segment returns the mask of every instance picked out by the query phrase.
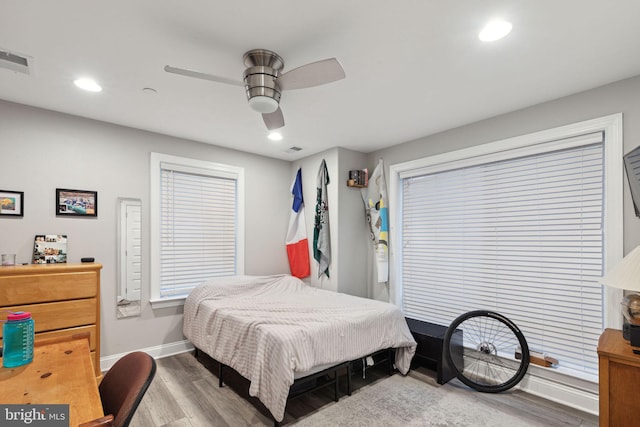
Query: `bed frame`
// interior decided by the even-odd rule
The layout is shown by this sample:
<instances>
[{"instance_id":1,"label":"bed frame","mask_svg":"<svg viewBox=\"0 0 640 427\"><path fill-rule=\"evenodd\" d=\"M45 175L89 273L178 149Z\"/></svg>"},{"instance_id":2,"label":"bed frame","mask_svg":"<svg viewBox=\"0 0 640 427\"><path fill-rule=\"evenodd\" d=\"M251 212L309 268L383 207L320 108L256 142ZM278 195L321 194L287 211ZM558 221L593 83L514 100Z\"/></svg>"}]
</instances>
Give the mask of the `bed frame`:
<instances>
[{"instance_id":1,"label":"bed frame","mask_svg":"<svg viewBox=\"0 0 640 427\"><path fill-rule=\"evenodd\" d=\"M352 391L351 378L353 365L356 361L347 361L327 368L304 377L296 379L291 387L287 401L311 392L333 385L334 397L335 402L339 402L339 371L346 368L347 395L351 397ZM390 376L394 374L394 349L389 348L374 353L368 356L358 360L362 362L362 374L365 379L366 370L374 366L382 364L388 364L388 372ZM218 363L218 371L219 387L224 387L224 378L223 374L225 369L230 367L212 358L210 358ZM295 391L296 388L316 380L323 377L328 379L310 388L306 388L300 391ZM372 364L368 365L366 361L368 357L380 359ZM281 423L274 419L274 427L280 427ZM194 356L197 358L200 351L196 346Z\"/></svg>"}]
</instances>

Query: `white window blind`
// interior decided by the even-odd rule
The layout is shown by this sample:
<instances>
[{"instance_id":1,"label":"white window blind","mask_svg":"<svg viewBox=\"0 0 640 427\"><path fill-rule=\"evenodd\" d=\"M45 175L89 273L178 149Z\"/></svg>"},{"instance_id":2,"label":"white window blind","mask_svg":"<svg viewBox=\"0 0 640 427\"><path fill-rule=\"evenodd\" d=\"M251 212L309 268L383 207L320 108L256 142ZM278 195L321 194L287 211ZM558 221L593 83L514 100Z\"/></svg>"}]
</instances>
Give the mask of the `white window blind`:
<instances>
[{"instance_id":1,"label":"white window blind","mask_svg":"<svg viewBox=\"0 0 640 427\"><path fill-rule=\"evenodd\" d=\"M196 169L161 162L160 169L160 269L160 298L174 297L188 294L195 286L212 277L229 276L236 274L237 231L237 182L231 175L219 174L215 175L198 173Z\"/></svg>"},{"instance_id":2,"label":"white window blind","mask_svg":"<svg viewBox=\"0 0 640 427\"><path fill-rule=\"evenodd\" d=\"M596 281L603 275L603 207L604 201L603 135L599 132L581 138L576 147L402 178L401 227L402 251L402 303L406 316L445 325L461 314L472 310L487 309L499 312L514 321L524 333L531 349L541 351L558 359L562 368L597 376L597 341L603 329L603 287Z\"/></svg>"}]
</instances>

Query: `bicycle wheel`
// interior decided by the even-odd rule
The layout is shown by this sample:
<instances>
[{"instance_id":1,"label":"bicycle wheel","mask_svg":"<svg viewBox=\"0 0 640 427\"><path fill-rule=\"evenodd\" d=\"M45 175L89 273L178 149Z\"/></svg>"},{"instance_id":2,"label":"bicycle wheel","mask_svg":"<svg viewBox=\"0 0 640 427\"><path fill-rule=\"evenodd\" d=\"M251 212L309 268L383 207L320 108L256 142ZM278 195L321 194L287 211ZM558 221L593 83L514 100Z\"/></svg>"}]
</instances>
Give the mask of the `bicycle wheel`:
<instances>
[{"instance_id":1,"label":"bicycle wheel","mask_svg":"<svg viewBox=\"0 0 640 427\"><path fill-rule=\"evenodd\" d=\"M448 328L443 339L443 350L445 359L458 379L469 387L482 392L496 393L504 391L516 385L524 376L528 368L530 359L528 346L525 337L515 324L504 316L494 312L482 310L465 313L454 320Z\"/></svg>"}]
</instances>

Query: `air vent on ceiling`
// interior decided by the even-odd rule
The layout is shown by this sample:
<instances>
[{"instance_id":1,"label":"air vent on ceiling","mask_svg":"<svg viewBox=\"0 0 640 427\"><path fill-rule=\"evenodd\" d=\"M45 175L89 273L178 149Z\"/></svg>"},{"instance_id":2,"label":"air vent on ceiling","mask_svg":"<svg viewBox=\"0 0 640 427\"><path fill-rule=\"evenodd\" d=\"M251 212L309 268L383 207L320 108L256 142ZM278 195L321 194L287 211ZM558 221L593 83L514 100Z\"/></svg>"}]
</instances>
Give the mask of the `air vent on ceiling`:
<instances>
[{"instance_id":1,"label":"air vent on ceiling","mask_svg":"<svg viewBox=\"0 0 640 427\"><path fill-rule=\"evenodd\" d=\"M32 57L25 56L14 52L10 52L0 48L0 68L4 68L12 71L30 75L30 65L32 61Z\"/></svg>"},{"instance_id":2,"label":"air vent on ceiling","mask_svg":"<svg viewBox=\"0 0 640 427\"><path fill-rule=\"evenodd\" d=\"M293 146L284 151L288 153L292 153L297 152L302 150L302 148L295 146Z\"/></svg>"}]
</instances>

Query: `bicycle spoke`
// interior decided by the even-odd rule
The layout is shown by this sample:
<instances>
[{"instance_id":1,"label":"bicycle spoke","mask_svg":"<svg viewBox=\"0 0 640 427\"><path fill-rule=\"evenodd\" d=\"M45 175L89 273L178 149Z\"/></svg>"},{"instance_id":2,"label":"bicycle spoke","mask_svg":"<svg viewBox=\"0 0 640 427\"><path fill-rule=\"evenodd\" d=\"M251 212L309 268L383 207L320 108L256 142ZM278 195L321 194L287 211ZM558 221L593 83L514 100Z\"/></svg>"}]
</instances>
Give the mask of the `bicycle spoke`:
<instances>
[{"instance_id":1,"label":"bicycle spoke","mask_svg":"<svg viewBox=\"0 0 640 427\"><path fill-rule=\"evenodd\" d=\"M474 311L460 316L452 322L445 335L445 351L447 359L459 379L467 385L480 391L496 392L505 390L512 387L520 381L526 372L529 362L528 347L522 334L515 325L503 316L496 313L484 311ZM462 330L462 342L457 338L455 342L451 343L451 338L455 330ZM515 354L518 347L520 347L521 359L516 359Z\"/></svg>"}]
</instances>

